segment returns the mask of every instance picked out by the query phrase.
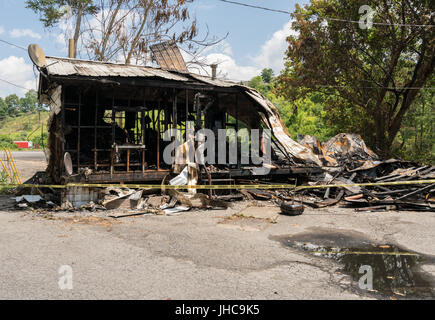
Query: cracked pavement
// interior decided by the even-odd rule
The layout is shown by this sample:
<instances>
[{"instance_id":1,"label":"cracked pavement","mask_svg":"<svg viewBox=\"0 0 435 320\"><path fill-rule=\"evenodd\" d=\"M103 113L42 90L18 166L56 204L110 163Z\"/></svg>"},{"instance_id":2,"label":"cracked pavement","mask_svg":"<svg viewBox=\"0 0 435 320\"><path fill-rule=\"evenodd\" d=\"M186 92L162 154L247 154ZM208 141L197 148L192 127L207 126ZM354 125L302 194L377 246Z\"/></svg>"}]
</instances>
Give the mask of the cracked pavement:
<instances>
[{"instance_id":1,"label":"cracked pavement","mask_svg":"<svg viewBox=\"0 0 435 320\"><path fill-rule=\"evenodd\" d=\"M355 236L352 241L358 242L360 237L376 243L390 243L427 255L435 255L435 213L421 212L372 212L357 213L352 210L335 207L322 209L306 209L303 215L294 217L277 215L277 209L269 204L241 202L226 210L192 211L176 216L143 215L116 219L105 217L106 213L98 213L98 217L80 215L80 212L39 214L29 211L0 211L0 299L389 299L389 297L377 295L358 289L354 280L339 271L340 265L331 260L312 256L300 251L284 246L276 237L315 233L327 230L333 235L338 232L348 233ZM61 275L57 271L61 265L70 265L73 271L73 290L60 290L58 284ZM435 265L427 264L420 268L429 276L435 276ZM249 217L251 211L257 218Z\"/></svg>"}]
</instances>

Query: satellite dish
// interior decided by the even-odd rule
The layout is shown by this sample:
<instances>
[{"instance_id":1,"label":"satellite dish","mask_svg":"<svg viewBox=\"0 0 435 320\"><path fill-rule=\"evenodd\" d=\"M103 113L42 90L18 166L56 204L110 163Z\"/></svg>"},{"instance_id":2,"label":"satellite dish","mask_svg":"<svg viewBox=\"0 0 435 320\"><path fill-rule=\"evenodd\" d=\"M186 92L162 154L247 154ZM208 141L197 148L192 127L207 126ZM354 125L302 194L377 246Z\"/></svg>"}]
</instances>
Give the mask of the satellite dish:
<instances>
[{"instance_id":1,"label":"satellite dish","mask_svg":"<svg viewBox=\"0 0 435 320\"><path fill-rule=\"evenodd\" d=\"M42 68L46 66L46 57L44 52L41 47L36 44L32 44L28 46L28 52L29 56L32 61L37 67Z\"/></svg>"},{"instance_id":2,"label":"satellite dish","mask_svg":"<svg viewBox=\"0 0 435 320\"><path fill-rule=\"evenodd\" d=\"M65 152L64 157L64 163L65 169L68 175L72 175L73 171L72 161L71 156L69 152Z\"/></svg>"}]
</instances>

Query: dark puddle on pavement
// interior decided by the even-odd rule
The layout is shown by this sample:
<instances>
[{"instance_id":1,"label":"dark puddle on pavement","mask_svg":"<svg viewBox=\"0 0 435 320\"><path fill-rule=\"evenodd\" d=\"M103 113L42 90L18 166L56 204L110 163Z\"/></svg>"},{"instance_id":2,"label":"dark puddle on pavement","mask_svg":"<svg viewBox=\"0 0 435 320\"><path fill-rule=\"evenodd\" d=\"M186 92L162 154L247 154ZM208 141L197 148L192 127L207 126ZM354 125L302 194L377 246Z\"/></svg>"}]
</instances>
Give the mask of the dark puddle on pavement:
<instances>
[{"instance_id":1,"label":"dark puddle on pavement","mask_svg":"<svg viewBox=\"0 0 435 320\"><path fill-rule=\"evenodd\" d=\"M333 259L343 266L339 271L351 276L358 286L358 282L363 276L368 275L367 268L361 266L370 266L373 276L371 292L390 296L397 299L406 298L434 298L435 294L433 286L433 279L429 279L418 267L422 264L427 263L434 264L435 258L406 250L393 244L373 244L368 239L353 235L327 231L323 231L319 233L306 233L290 237L286 236L273 238L286 246L303 251L318 257ZM364 277L363 283L367 284Z\"/></svg>"}]
</instances>

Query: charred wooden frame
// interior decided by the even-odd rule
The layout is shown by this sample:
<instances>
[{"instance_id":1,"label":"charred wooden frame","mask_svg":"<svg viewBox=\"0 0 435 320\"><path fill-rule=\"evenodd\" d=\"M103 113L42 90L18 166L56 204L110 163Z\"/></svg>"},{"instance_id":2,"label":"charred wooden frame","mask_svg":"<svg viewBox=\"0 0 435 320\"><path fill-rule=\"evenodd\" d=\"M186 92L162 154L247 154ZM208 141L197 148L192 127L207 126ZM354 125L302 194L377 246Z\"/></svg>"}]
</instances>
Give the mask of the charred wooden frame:
<instances>
[{"instance_id":1,"label":"charred wooden frame","mask_svg":"<svg viewBox=\"0 0 435 320\"><path fill-rule=\"evenodd\" d=\"M263 102L264 97L258 96L250 89L239 85L210 80L189 74L180 74L141 67L110 64L99 64L95 62L57 58L48 58L54 61L46 70L41 69L39 95L46 98L53 111L50 118L49 135L50 160L47 171L54 182L80 181L99 182L137 182L160 181L171 171L171 166L162 162L164 149L170 142L163 140L163 133L169 129L178 129L181 134L178 138L185 143L188 121L193 121L197 130L201 128L206 128L214 130L231 128L236 130L235 141L239 149L238 132L240 128L262 129L262 123L273 129L283 125L273 106L266 106ZM252 176L250 169L251 165L241 165L241 155L238 148L237 165L213 164L215 170L204 172L206 179L217 177L224 179L237 176L246 177ZM290 146L283 146L283 130L281 138L271 135L276 149L284 154L284 158L270 174L280 176L291 175L294 170L288 153ZM65 172L63 158L66 152L70 153L72 160L73 174L69 176ZM148 76L134 77L129 74L142 72L157 73L156 77ZM60 102L56 103L51 95L60 88L61 92ZM127 76L113 76L108 74L117 73L125 73L130 72ZM70 68L75 68L74 74L65 74ZM270 122L269 116L275 117L274 124ZM106 76L92 76L99 73ZM56 63L62 65L57 68Z\"/></svg>"}]
</instances>

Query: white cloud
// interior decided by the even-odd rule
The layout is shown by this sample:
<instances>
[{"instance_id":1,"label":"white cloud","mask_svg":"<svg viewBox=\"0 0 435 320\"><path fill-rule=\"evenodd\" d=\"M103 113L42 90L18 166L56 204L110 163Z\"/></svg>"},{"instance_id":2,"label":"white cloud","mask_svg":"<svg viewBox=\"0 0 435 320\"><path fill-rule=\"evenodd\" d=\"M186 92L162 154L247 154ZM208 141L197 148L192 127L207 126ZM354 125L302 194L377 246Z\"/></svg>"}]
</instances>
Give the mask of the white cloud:
<instances>
[{"instance_id":1,"label":"white cloud","mask_svg":"<svg viewBox=\"0 0 435 320\"><path fill-rule=\"evenodd\" d=\"M12 56L8 56L10 57L0 60L0 79L5 80L25 88L32 89L36 89L36 80L33 71L33 67L31 64L27 64L24 58L20 57ZM19 88L10 84L0 81L0 97L4 97L10 94L14 93L20 96L24 95L27 91L27 90Z\"/></svg>"},{"instance_id":2,"label":"white cloud","mask_svg":"<svg viewBox=\"0 0 435 320\"><path fill-rule=\"evenodd\" d=\"M230 56L222 53L213 53L206 56L205 60L207 64L218 64L218 77L225 78L231 80L238 81L245 80L249 80L260 73L262 70L255 66L244 66L238 65L234 59Z\"/></svg>"},{"instance_id":3,"label":"white cloud","mask_svg":"<svg viewBox=\"0 0 435 320\"><path fill-rule=\"evenodd\" d=\"M215 46L207 48L202 52L201 62L208 64L218 63L218 77L232 80L243 81L249 80L255 76L260 74L262 69L267 68L272 68L277 75L284 68L284 55L288 45L286 38L291 34L296 35L296 33L291 27L292 21L289 21L279 30L274 33L270 39L263 44L258 54L250 58L250 63L245 63L245 65L239 65L233 57L232 49L229 43L224 40ZM205 74L203 70L196 68L191 68L191 72L199 72ZM190 59L184 55L187 62ZM208 74L211 71L207 70Z\"/></svg>"},{"instance_id":4,"label":"white cloud","mask_svg":"<svg viewBox=\"0 0 435 320\"><path fill-rule=\"evenodd\" d=\"M279 30L274 33L271 39L266 41L261 48L260 54L252 58L255 65L262 69L265 68L272 68L277 75L283 69L284 65L284 58L285 52L288 46L286 39L289 35L294 35L298 34L291 28L292 22L293 21L289 21Z\"/></svg>"},{"instance_id":5,"label":"white cloud","mask_svg":"<svg viewBox=\"0 0 435 320\"><path fill-rule=\"evenodd\" d=\"M24 37L28 37L36 39L41 39L42 37L41 35L35 32L30 29L14 29L9 32L11 37L16 38Z\"/></svg>"},{"instance_id":6,"label":"white cloud","mask_svg":"<svg viewBox=\"0 0 435 320\"><path fill-rule=\"evenodd\" d=\"M231 46L225 39L214 46L206 47L195 61L200 61L203 66L202 68L194 64L189 66L190 71L194 73L199 73L203 75L211 76L211 68L206 65L214 64L218 64L218 78L223 78L236 81L249 80L253 77L259 74L261 70L254 66L244 66L238 65L232 55L233 55ZM192 57L183 50L181 52L185 61L188 62L192 60Z\"/></svg>"},{"instance_id":7,"label":"white cloud","mask_svg":"<svg viewBox=\"0 0 435 320\"><path fill-rule=\"evenodd\" d=\"M5 29L1 26L0 27L0 35L4 33Z\"/></svg>"}]
</instances>

